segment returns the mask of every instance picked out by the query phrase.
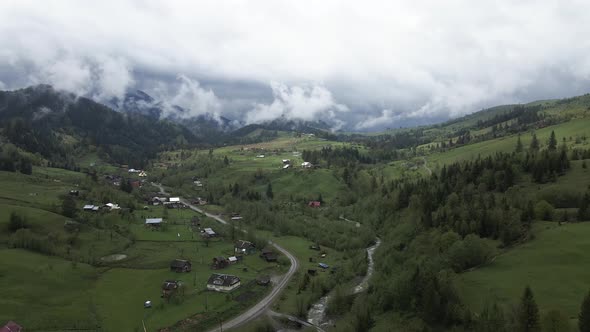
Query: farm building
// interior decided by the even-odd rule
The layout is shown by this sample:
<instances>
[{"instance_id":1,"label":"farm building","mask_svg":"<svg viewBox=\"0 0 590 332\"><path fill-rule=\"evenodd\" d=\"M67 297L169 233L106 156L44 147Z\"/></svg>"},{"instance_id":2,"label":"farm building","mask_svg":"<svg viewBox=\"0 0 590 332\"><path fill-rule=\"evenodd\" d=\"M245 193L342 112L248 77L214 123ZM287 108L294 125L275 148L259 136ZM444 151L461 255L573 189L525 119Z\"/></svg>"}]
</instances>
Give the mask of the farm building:
<instances>
[{"instance_id":1,"label":"farm building","mask_svg":"<svg viewBox=\"0 0 590 332\"><path fill-rule=\"evenodd\" d=\"M192 265L189 260L176 259L170 263L170 270L174 272L190 272L192 267Z\"/></svg>"},{"instance_id":2,"label":"farm building","mask_svg":"<svg viewBox=\"0 0 590 332\"><path fill-rule=\"evenodd\" d=\"M221 256L217 257L214 257L213 259L212 266L210 266L214 269L222 269L226 267L230 264L228 260L225 258Z\"/></svg>"},{"instance_id":3,"label":"farm building","mask_svg":"<svg viewBox=\"0 0 590 332\"><path fill-rule=\"evenodd\" d=\"M162 291L162 297L166 298L168 297L177 290L180 285L180 282L171 280L167 280L161 285Z\"/></svg>"},{"instance_id":4,"label":"farm building","mask_svg":"<svg viewBox=\"0 0 590 332\"><path fill-rule=\"evenodd\" d=\"M155 227L159 227L164 222L162 218L146 218L145 223L146 226Z\"/></svg>"},{"instance_id":5,"label":"farm building","mask_svg":"<svg viewBox=\"0 0 590 332\"><path fill-rule=\"evenodd\" d=\"M162 204L164 204L167 200L167 198L163 197L159 197L155 196L150 199L150 203L155 206Z\"/></svg>"},{"instance_id":6,"label":"farm building","mask_svg":"<svg viewBox=\"0 0 590 332\"><path fill-rule=\"evenodd\" d=\"M309 162L304 162L300 165L304 168L311 168L314 166Z\"/></svg>"},{"instance_id":7,"label":"farm building","mask_svg":"<svg viewBox=\"0 0 590 332\"><path fill-rule=\"evenodd\" d=\"M278 257L278 256L274 251L269 248L266 247L261 250L261 252L260 257L264 259L268 262L276 262Z\"/></svg>"},{"instance_id":8,"label":"farm building","mask_svg":"<svg viewBox=\"0 0 590 332\"><path fill-rule=\"evenodd\" d=\"M8 321L4 326L0 328L0 332L20 332L24 330L22 326L21 326L15 322L11 321Z\"/></svg>"},{"instance_id":9,"label":"farm building","mask_svg":"<svg viewBox=\"0 0 590 332\"><path fill-rule=\"evenodd\" d=\"M240 254L247 255L253 253L256 249L254 244L248 241L243 240L239 240L235 243L234 247L234 251L236 254Z\"/></svg>"},{"instance_id":10,"label":"farm building","mask_svg":"<svg viewBox=\"0 0 590 332\"><path fill-rule=\"evenodd\" d=\"M239 277L231 275L219 274L212 274L208 280L207 285L207 289L216 291L221 292L229 292L239 287L240 285L240 281Z\"/></svg>"}]
</instances>

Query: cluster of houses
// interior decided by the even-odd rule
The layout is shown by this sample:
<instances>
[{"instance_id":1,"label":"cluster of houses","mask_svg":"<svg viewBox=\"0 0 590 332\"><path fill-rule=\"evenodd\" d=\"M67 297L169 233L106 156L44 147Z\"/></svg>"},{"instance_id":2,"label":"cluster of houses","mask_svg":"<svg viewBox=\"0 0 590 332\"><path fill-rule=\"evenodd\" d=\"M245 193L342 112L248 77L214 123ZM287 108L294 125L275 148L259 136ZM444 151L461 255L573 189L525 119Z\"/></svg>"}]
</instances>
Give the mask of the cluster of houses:
<instances>
[{"instance_id":1,"label":"cluster of houses","mask_svg":"<svg viewBox=\"0 0 590 332\"><path fill-rule=\"evenodd\" d=\"M256 247L252 242L244 240L237 240L234 245L234 251L235 255L227 258L221 256L213 257L211 267L214 270L220 270L237 263L243 260L243 256L252 254L256 252ZM239 287L241 282L240 278L233 275L218 273L212 273L207 282L207 289L212 291L225 292L230 292ZM170 264L170 271L178 273L187 273L192 271L192 265L190 261L183 259L175 259ZM166 298L170 297L173 293L179 289L181 282L173 280L165 280L162 285L162 297ZM261 250L260 257L264 259L268 262L277 262L278 254L268 247ZM270 282L270 276L261 276L255 281L260 285L268 285ZM208 230L214 233L210 228L205 228L205 234Z\"/></svg>"},{"instance_id":2,"label":"cluster of houses","mask_svg":"<svg viewBox=\"0 0 590 332\"><path fill-rule=\"evenodd\" d=\"M132 174L133 173L138 174L139 177L147 177L147 173L143 170L133 169L135 168L130 168L129 170L128 168L128 173Z\"/></svg>"},{"instance_id":3,"label":"cluster of houses","mask_svg":"<svg viewBox=\"0 0 590 332\"><path fill-rule=\"evenodd\" d=\"M108 203L103 205L93 204L87 204L83 206L83 211L91 212L106 211L120 210L121 208L118 204L112 203Z\"/></svg>"},{"instance_id":4,"label":"cluster of houses","mask_svg":"<svg viewBox=\"0 0 590 332\"><path fill-rule=\"evenodd\" d=\"M182 203L179 197L164 197L154 196L150 198L148 203L154 206L164 205L165 207L170 208L186 208L186 204Z\"/></svg>"},{"instance_id":5,"label":"cluster of houses","mask_svg":"<svg viewBox=\"0 0 590 332\"><path fill-rule=\"evenodd\" d=\"M114 186L120 186L122 181L129 181L130 184L133 189L142 187L145 181L146 180L141 180L129 178L125 178L118 175L108 174L104 176L105 180Z\"/></svg>"}]
</instances>

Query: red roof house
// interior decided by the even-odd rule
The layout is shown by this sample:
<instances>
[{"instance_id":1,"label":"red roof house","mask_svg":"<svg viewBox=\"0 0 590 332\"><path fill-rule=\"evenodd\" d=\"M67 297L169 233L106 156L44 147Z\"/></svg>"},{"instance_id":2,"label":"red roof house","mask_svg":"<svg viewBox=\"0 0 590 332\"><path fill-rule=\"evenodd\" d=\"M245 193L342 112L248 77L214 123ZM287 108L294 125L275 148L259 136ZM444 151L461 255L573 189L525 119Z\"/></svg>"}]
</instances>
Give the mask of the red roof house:
<instances>
[{"instance_id":1,"label":"red roof house","mask_svg":"<svg viewBox=\"0 0 590 332\"><path fill-rule=\"evenodd\" d=\"M321 207L321 202L319 201L310 201L308 204L309 207Z\"/></svg>"}]
</instances>

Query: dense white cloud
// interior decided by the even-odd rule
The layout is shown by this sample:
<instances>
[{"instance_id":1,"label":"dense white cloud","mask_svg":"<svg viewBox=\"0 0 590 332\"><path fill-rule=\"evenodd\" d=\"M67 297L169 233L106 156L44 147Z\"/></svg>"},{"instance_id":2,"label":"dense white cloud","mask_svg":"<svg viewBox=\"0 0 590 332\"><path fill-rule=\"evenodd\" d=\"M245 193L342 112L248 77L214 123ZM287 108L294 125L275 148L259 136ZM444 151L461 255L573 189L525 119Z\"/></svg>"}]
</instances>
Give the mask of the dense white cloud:
<instances>
[{"instance_id":1,"label":"dense white cloud","mask_svg":"<svg viewBox=\"0 0 590 332\"><path fill-rule=\"evenodd\" d=\"M201 87L199 82L184 75L179 75L176 82L166 84L161 82L157 82L155 87L150 89L157 101L163 101L163 110L169 114L173 113L183 117L189 117L208 114L218 117L220 116L221 106L222 101L218 98L212 90ZM187 113L180 114L173 108L178 105Z\"/></svg>"},{"instance_id":2,"label":"dense white cloud","mask_svg":"<svg viewBox=\"0 0 590 332\"><path fill-rule=\"evenodd\" d=\"M345 112L349 110L345 105L339 104L335 101L330 91L324 87L319 85L309 86L290 86L272 81L271 85L274 99L270 104L258 103L246 114L246 123L256 123L274 119L280 117L288 119L312 120L317 119L320 115L333 120L338 112Z\"/></svg>"},{"instance_id":3,"label":"dense white cloud","mask_svg":"<svg viewBox=\"0 0 590 332\"><path fill-rule=\"evenodd\" d=\"M289 94L297 95L297 88L321 82L321 88L331 92L331 98L352 110L334 115L343 119L358 118L367 120L371 113L381 119L383 109L393 110L401 122L406 118L456 116L501 103L572 95L587 92L590 81L590 63L587 55L590 51L590 22L587 18L590 2L570 0L477 2L465 0L441 1L434 0L402 1L223 1L105 1L93 2L61 1L41 6L37 0L0 1L0 66L19 68L28 80L0 77L8 87L41 81L78 92L92 93L101 98L120 95L127 87L143 84L137 73L147 73L161 77L187 76L205 82L209 80L233 82L248 81L258 84L273 81L285 83ZM280 91L278 101L258 100L255 109L260 109L261 115L251 114L251 102L242 105L243 116L251 121L284 114L285 105L296 100L283 100ZM204 93L195 93L199 111L211 107L214 112L223 113L227 103L212 101L218 91L210 91L203 82Z\"/></svg>"}]
</instances>

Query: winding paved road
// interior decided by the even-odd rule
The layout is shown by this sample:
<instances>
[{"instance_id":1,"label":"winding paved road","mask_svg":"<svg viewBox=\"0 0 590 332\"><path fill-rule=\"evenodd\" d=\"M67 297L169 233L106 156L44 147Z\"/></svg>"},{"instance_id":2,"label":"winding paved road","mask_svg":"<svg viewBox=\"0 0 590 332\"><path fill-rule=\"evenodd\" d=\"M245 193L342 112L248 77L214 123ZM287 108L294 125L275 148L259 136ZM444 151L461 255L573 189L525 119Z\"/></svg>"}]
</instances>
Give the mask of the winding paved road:
<instances>
[{"instance_id":1,"label":"winding paved road","mask_svg":"<svg viewBox=\"0 0 590 332\"><path fill-rule=\"evenodd\" d=\"M286 286L298 268L299 264L295 256L282 247L275 243L269 242L273 246L290 260L291 266L287 272L280 280L270 293L259 302L245 312L230 320L221 324L224 329L229 329L237 327L246 323L258 317L265 312L280 293ZM188 207L193 210L203 214L223 224L228 224L228 222L217 215L206 212L182 198L179 200ZM166 192L162 185L152 182L151 184L159 189L161 194L166 194ZM217 332L222 330L219 327L211 330L209 332Z\"/></svg>"}]
</instances>

